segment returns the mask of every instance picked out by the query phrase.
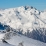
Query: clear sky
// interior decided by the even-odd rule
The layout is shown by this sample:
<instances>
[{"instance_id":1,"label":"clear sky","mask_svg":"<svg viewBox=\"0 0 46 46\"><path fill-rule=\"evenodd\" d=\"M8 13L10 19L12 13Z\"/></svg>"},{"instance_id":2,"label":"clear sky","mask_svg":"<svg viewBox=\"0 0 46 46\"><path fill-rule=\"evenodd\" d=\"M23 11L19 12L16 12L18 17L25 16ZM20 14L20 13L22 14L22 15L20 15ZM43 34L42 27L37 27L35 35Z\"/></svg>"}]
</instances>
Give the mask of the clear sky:
<instances>
[{"instance_id":1,"label":"clear sky","mask_svg":"<svg viewBox=\"0 0 46 46\"><path fill-rule=\"evenodd\" d=\"M27 5L32 6L39 10L43 10L46 9L46 0L0 0L0 8L4 8L2 9L6 8L10 8L15 7L23 6Z\"/></svg>"}]
</instances>

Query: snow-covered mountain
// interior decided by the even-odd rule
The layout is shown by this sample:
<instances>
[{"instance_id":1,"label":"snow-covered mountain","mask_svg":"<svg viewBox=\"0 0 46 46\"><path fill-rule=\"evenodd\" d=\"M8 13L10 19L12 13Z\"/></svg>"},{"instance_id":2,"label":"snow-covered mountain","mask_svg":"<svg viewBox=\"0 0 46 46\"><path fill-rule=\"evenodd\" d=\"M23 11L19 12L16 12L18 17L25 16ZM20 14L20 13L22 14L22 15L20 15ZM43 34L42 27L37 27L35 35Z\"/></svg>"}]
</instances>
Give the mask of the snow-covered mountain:
<instances>
[{"instance_id":1,"label":"snow-covered mountain","mask_svg":"<svg viewBox=\"0 0 46 46\"><path fill-rule=\"evenodd\" d=\"M5 10L1 9L0 12L0 29L4 29L2 30L6 29L6 26L9 30L9 28L13 30L16 29L14 30L20 34L23 34L28 37L39 40L43 42L46 42L46 11L40 11L35 8L31 6L32 7L28 6L22 6L20 7L13 8L3 9ZM4 31L3 30L3 32L4 32Z\"/></svg>"},{"instance_id":2,"label":"snow-covered mountain","mask_svg":"<svg viewBox=\"0 0 46 46\"><path fill-rule=\"evenodd\" d=\"M28 30L32 31L33 28L36 28L34 29L39 28L44 28L45 27L46 29L46 12L45 11L43 12L39 11L35 8L31 6L32 7L28 6L20 6L22 7L11 8L3 10L0 10L0 22L6 25L8 25L13 28L15 29L19 29L20 28L24 30L22 31L26 32L26 30Z\"/></svg>"}]
</instances>

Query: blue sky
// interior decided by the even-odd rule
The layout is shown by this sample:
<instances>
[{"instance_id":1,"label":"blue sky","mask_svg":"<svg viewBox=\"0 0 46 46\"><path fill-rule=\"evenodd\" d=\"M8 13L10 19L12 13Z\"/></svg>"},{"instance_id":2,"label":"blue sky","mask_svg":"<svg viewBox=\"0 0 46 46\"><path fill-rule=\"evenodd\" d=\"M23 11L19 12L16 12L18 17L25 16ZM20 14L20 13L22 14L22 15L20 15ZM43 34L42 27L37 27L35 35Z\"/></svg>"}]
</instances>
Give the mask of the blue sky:
<instances>
[{"instance_id":1,"label":"blue sky","mask_svg":"<svg viewBox=\"0 0 46 46\"><path fill-rule=\"evenodd\" d=\"M38 10L42 10L46 9L46 0L0 0L0 8L4 9L5 8L11 8L16 7L23 6L27 5L32 6L38 9Z\"/></svg>"}]
</instances>

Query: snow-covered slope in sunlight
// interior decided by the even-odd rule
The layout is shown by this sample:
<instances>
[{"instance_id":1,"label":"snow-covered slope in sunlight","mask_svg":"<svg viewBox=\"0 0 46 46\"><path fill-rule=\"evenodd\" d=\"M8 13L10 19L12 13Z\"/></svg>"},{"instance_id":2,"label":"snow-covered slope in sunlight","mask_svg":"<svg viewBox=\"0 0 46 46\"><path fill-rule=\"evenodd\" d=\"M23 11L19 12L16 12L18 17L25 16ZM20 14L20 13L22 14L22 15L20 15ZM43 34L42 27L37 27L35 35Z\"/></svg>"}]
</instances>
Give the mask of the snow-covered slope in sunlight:
<instances>
[{"instance_id":1,"label":"snow-covered slope in sunlight","mask_svg":"<svg viewBox=\"0 0 46 46\"><path fill-rule=\"evenodd\" d=\"M11 45L18 46L46 46L46 43L35 40L22 35L18 33L13 31L11 31L4 33L0 32L0 46L4 46L2 45L7 46L13 46ZM4 41L3 42L3 40L4 40ZM6 44L6 42L7 42L7 43Z\"/></svg>"},{"instance_id":2,"label":"snow-covered slope in sunlight","mask_svg":"<svg viewBox=\"0 0 46 46\"><path fill-rule=\"evenodd\" d=\"M46 12L45 11L43 12L39 11L35 8L31 6L32 7L28 6L22 6L20 7L12 8L1 10L0 11L0 22L4 24L4 25L8 25L13 28L16 29L20 29L18 28L22 29L24 29L22 30L26 32L26 30L28 30L32 31L33 27L34 29L38 28L42 28L45 27L46 29Z\"/></svg>"},{"instance_id":3,"label":"snow-covered slope in sunlight","mask_svg":"<svg viewBox=\"0 0 46 46\"><path fill-rule=\"evenodd\" d=\"M0 32L0 40L3 39L3 38L5 34L1 34Z\"/></svg>"},{"instance_id":4,"label":"snow-covered slope in sunlight","mask_svg":"<svg viewBox=\"0 0 46 46\"><path fill-rule=\"evenodd\" d=\"M0 46L15 46L8 43L2 42L3 37L4 39L5 33L0 33Z\"/></svg>"},{"instance_id":5,"label":"snow-covered slope in sunlight","mask_svg":"<svg viewBox=\"0 0 46 46\"><path fill-rule=\"evenodd\" d=\"M12 36L10 40L5 40L10 44L18 46L20 45L27 46L46 46L46 43L41 42L36 40L31 39L22 35L18 35L20 34L13 36Z\"/></svg>"},{"instance_id":6,"label":"snow-covered slope in sunlight","mask_svg":"<svg viewBox=\"0 0 46 46\"><path fill-rule=\"evenodd\" d=\"M0 46L15 46L10 44L9 44L1 42L0 41Z\"/></svg>"}]
</instances>

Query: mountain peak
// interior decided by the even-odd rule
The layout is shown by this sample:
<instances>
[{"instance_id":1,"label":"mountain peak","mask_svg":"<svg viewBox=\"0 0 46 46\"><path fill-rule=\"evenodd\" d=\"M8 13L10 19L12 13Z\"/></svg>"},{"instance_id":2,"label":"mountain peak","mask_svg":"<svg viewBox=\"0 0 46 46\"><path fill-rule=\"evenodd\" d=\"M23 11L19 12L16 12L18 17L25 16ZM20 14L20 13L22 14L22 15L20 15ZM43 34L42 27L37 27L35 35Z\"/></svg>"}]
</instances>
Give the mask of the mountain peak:
<instances>
[{"instance_id":1,"label":"mountain peak","mask_svg":"<svg viewBox=\"0 0 46 46\"><path fill-rule=\"evenodd\" d=\"M29 9L33 9L35 7L29 6L24 6L25 10Z\"/></svg>"},{"instance_id":2,"label":"mountain peak","mask_svg":"<svg viewBox=\"0 0 46 46\"><path fill-rule=\"evenodd\" d=\"M17 8L9 8L9 9L5 9L5 10L0 11L0 21L1 23L6 24L16 29L21 28L26 31L27 29L32 30L32 27L35 27L36 28L40 27L41 28L45 26L44 24L46 20L46 18L45 18L46 16L45 17L43 17L46 13L43 12L43 13L41 12L39 13L39 11L34 8L34 7L31 6L22 6L22 7L17 7ZM37 24L34 24L34 23L37 23ZM28 10L28 9L30 9ZM33 26L32 26L33 25ZM40 25L40 26L39 26Z\"/></svg>"}]
</instances>

